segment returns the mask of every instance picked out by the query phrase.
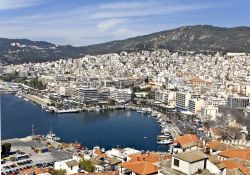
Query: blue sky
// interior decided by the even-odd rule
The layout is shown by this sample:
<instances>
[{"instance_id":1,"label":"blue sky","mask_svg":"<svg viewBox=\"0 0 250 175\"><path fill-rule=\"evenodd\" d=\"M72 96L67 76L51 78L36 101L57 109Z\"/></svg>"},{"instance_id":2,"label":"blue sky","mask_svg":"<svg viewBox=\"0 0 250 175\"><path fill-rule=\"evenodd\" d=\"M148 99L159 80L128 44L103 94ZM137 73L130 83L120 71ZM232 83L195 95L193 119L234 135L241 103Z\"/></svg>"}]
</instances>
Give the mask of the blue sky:
<instances>
[{"instance_id":1,"label":"blue sky","mask_svg":"<svg viewBox=\"0 0 250 175\"><path fill-rule=\"evenodd\" d=\"M250 26L250 0L0 0L0 37L13 38L25 38L35 40L42 40L51 42L57 44L88 45L137 36L174 28L186 25L206 24L225 27L246 26Z\"/></svg>"}]
</instances>

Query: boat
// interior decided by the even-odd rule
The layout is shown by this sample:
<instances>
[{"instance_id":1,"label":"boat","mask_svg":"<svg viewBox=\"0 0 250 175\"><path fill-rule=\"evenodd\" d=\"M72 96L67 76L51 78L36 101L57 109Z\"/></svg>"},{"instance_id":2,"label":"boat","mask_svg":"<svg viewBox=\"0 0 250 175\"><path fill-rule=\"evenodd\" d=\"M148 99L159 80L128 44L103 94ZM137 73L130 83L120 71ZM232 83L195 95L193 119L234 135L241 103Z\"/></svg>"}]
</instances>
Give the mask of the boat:
<instances>
[{"instance_id":1,"label":"boat","mask_svg":"<svg viewBox=\"0 0 250 175\"><path fill-rule=\"evenodd\" d=\"M157 141L157 144L164 145L168 145L172 143L172 139L164 139L166 140L161 140Z\"/></svg>"},{"instance_id":2,"label":"boat","mask_svg":"<svg viewBox=\"0 0 250 175\"><path fill-rule=\"evenodd\" d=\"M156 122L161 123L162 121L162 119L161 118Z\"/></svg>"},{"instance_id":3,"label":"boat","mask_svg":"<svg viewBox=\"0 0 250 175\"><path fill-rule=\"evenodd\" d=\"M100 107L98 105L97 108L96 106L94 110L97 112L101 111L100 110Z\"/></svg>"},{"instance_id":4,"label":"boat","mask_svg":"<svg viewBox=\"0 0 250 175\"><path fill-rule=\"evenodd\" d=\"M152 112L151 115L153 117L157 117L158 113L156 112Z\"/></svg>"},{"instance_id":5,"label":"boat","mask_svg":"<svg viewBox=\"0 0 250 175\"><path fill-rule=\"evenodd\" d=\"M126 108L125 107L124 105L120 105L116 107L117 110L121 110Z\"/></svg>"},{"instance_id":6,"label":"boat","mask_svg":"<svg viewBox=\"0 0 250 175\"><path fill-rule=\"evenodd\" d=\"M152 113L152 109L150 108L147 109L148 114L151 114Z\"/></svg>"},{"instance_id":7,"label":"boat","mask_svg":"<svg viewBox=\"0 0 250 175\"><path fill-rule=\"evenodd\" d=\"M170 132L165 132L164 135L165 136L168 138L171 138L172 136Z\"/></svg>"},{"instance_id":8,"label":"boat","mask_svg":"<svg viewBox=\"0 0 250 175\"><path fill-rule=\"evenodd\" d=\"M64 109L60 110L58 109L53 111L56 113L75 113L80 112L80 109Z\"/></svg>"},{"instance_id":9,"label":"boat","mask_svg":"<svg viewBox=\"0 0 250 175\"><path fill-rule=\"evenodd\" d=\"M166 126L166 124L162 122L160 125L162 128Z\"/></svg>"},{"instance_id":10,"label":"boat","mask_svg":"<svg viewBox=\"0 0 250 175\"><path fill-rule=\"evenodd\" d=\"M161 141L159 140L165 140L169 138L165 135L158 135L157 138L157 140Z\"/></svg>"},{"instance_id":11,"label":"boat","mask_svg":"<svg viewBox=\"0 0 250 175\"><path fill-rule=\"evenodd\" d=\"M141 110L144 111L141 113L146 114L147 114L147 108L146 110L145 108Z\"/></svg>"},{"instance_id":12,"label":"boat","mask_svg":"<svg viewBox=\"0 0 250 175\"><path fill-rule=\"evenodd\" d=\"M18 98L22 98L22 96L21 95L17 95Z\"/></svg>"},{"instance_id":13,"label":"boat","mask_svg":"<svg viewBox=\"0 0 250 175\"><path fill-rule=\"evenodd\" d=\"M138 113L143 113L143 110L137 110Z\"/></svg>"},{"instance_id":14,"label":"boat","mask_svg":"<svg viewBox=\"0 0 250 175\"><path fill-rule=\"evenodd\" d=\"M46 136L47 139L55 141L59 141L60 139L60 137L57 137L55 133L54 134L52 130L50 130L48 134Z\"/></svg>"}]
</instances>

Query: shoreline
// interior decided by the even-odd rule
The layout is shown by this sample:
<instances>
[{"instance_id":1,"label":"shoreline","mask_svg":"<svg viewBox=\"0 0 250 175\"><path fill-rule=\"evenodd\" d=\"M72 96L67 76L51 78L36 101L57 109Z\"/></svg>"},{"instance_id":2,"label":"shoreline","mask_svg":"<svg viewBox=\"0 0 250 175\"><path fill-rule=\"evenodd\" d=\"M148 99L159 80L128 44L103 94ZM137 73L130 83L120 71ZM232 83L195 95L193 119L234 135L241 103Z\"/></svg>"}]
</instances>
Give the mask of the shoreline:
<instances>
[{"instance_id":1,"label":"shoreline","mask_svg":"<svg viewBox=\"0 0 250 175\"><path fill-rule=\"evenodd\" d=\"M167 115L158 110L150 108L146 108L130 105L125 105L123 106L119 105L115 106L111 106L104 108L99 108L97 109L92 107L92 108L73 109L67 110L63 109L61 110L54 107L49 106L48 107L46 102L50 102L44 100L37 96L28 94L17 94L16 92L15 96L21 98L19 97L26 99L32 103L33 102L41 106L41 108L47 112L52 113L58 114L71 113L91 112L97 112L111 110L119 110L123 109L132 110L136 111L137 113L141 113L141 115L149 115L154 118L158 122L161 129L161 133L160 134L167 132L169 132L172 136L174 140L177 137L181 134L179 128L174 124ZM170 124L166 121L171 121Z\"/></svg>"}]
</instances>

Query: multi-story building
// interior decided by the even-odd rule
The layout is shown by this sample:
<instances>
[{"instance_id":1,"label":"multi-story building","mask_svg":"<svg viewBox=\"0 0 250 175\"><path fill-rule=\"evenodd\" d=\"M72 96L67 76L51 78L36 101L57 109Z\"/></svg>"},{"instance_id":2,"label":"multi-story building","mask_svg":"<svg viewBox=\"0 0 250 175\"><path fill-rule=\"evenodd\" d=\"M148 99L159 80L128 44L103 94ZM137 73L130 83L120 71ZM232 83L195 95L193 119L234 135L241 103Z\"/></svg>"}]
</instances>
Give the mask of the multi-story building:
<instances>
[{"instance_id":1,"label":"multi-story building","mask_svg":"<svg viewBox=\"0 0 250 175\"><path fill-rule=\"evenodd\" d=\"M209 106L204 106L201 108L201 112L202 116L210 116L214 118L217 116L218 112L218 107L216 107L212 105L207 105Z\"/></svg>"},{"instance_id":2,"label":"multi-story building","mask_svg":"<svg viewBox=\"0 0 250 175\"><path fill-rule=\"evenodd\" d=\"M191 98L191 94L188 92L177 92L176 95L176 107L181 110L188 110L189 101Z\"/></svg>"},{"instance_id":3,"label":"multi-story building","mask_svg":"<svg viewBox=\"0 0 250 175\"><path fill-rule=\"evenodd\" d=\"M98 90L95 88L89 88L85 87L83 88L79 88L78 90L78 94L77 94L80 101L84 102L85 101L94 101L98 100Z\"/></svg>"},{"instance_id":4,"label":"multi-story building","mask_svg":"<svg viewBox=\"0 0 250 175\"><path fill-rule=\"evenodd\" d=\"M110 94L111 98L119 102L126 102L131 100L131 96L132 92L131 89L119 89L113 88L112 90L111 88Z\"/></svg>"},{"instance_id":5,"label":"multi-story building","mask_svg":"<svg viewBox=\"0 0 250 175\"><path fill-rule=\"evenodd\" d=\"M175 92L166 90L157 90L155 93L155 100L160 102L169 104L170 101L175 99Z\"/></svg>"},{"instance_id":6,"label":"multi-story building","mask_svg":"<svg viewBox=\"0 0 250 175\"><path fill-rule=\"evenodd\" d=\"M226 100L223 98L215 97L211 97L207 99L207 104L210 105L217 107L220 106L225 106L226 104Z\"/></svg>"},{"instance_id":7,"label":"multi-story building","mask_svg":"<svg viewBox=\"0 0 250 175\"><path fill-rule=\"evenodd\" d=\"M63 96L67 96L68 97L73 95L75 91L75 88L71 87L67 87L61 86L59 89L59 94Z\"/></svg>"},{"instance_id":8,"label":"multi-story building","mask_svg":"<svg viewBox=\"0 0 250 175\"><path fill-rule=\"evenodd\" d=\"M108 89L105 89L98 91L98 100L101 101L107 101L110 97L110 90Z\"/></svg>"},{"instance_id":9,"label":"multi-story building","mask_svg":"<svg viewBox=\"0 0 250 175\"><path fill-rule=\"evenodd\" d=\"M243 109L250 105L250 97L246 97L234 96L229 96L228 99L227 106L231 108Z\"/></svg>"},{"instance_id":10,"label":"multi-story building","mask_svg":"<svg viewBox=\"0 0 250 175\"><path fill-rule=\"evenodd\" d=\"M189 111L195 114L196 114L201 111L201 108L205 105L205 101L202 99L191 99L189 100L188 111Z\"/></svg>"}]
</instances>

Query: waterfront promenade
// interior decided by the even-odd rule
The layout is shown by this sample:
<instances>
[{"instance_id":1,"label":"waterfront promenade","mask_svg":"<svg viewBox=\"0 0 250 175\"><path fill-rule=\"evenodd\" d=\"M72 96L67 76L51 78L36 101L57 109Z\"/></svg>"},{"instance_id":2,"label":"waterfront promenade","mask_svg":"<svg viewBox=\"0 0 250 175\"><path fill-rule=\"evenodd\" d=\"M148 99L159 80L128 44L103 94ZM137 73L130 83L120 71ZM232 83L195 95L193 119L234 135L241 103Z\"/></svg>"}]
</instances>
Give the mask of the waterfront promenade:
<instances>
[{"instance_id":1,"label":"waterfront promenade","mask_svg":"<svg viewBox=\"0 0 250 175\"><path fill-rule=\"evenodd\" d=\"M52 102L48 99L43 99L37 96L29 94L22 94L23 97L36 103L44 106L48 106L46 105L51 103Z\"/></svg>"}]
</instances>

